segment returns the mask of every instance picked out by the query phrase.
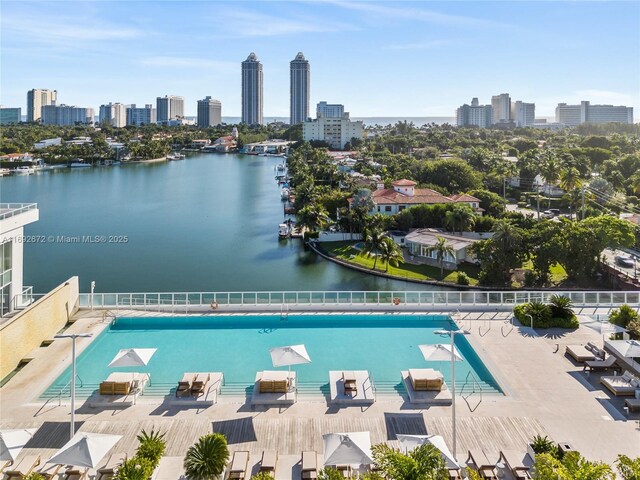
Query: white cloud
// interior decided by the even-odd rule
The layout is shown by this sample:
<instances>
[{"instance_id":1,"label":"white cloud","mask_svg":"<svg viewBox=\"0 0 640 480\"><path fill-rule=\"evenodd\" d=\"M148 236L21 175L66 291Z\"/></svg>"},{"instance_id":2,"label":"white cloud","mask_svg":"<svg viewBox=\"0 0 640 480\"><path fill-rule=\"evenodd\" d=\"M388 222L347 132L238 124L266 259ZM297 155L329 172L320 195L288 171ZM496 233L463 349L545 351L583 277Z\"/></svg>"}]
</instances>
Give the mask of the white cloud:
<instances>
[{"instance_id":1,"label":"white cloud","mask_svg":"<svg viewBox=\"0 0 640 480\"><path fill-rule=\"evenodd\" d=\"M385 19L394 18L448 25L466 27L505 27L509 25L493 21L472 17L457 15L444 14L439 12L418 8L410 8L404 4L400 6L386 6L371 2L364 2L356 1L352 2L334 1L329 0L327 3L331 3L339 7L360 12Z\"/></svg>"},{"instance_id":2,"label":"white cloud","mask_svg":"<svg viewBox=\"0 0 640 480\"><path fill-rule=\"evenodd\" d=\"M381 48L388 50L424 50L431 49L443 46L449 45L453 42L446 40L434 40L430 41L418 42L413 43L395 44L386 45Z\"/></svg>"},{"instance_id":3,"label":"white cloud","mask_svg":"<svg viewBox=\"0 0 640 480\"><path fill-rule=\"evenodd\" d=\"M217 11L215 19L217 25L225 32L225 36L229 38L264 37L309 33L335 32L349 30L358 30L353 25L332 21L328 21L314 17L286 17L282 15L270 15L247 10L241 10L237 9Z\"/></svg>"}]
</instances>

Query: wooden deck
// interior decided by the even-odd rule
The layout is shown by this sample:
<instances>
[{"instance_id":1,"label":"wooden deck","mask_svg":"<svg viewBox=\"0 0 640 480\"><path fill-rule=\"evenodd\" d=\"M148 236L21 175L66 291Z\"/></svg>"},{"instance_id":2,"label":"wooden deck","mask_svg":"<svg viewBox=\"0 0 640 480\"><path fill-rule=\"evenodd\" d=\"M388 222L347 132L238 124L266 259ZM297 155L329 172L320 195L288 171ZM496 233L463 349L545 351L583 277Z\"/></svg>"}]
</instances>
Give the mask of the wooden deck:
<instances>
[{"instance_id":1,"label":"wooden deck","mask_svg":"<svg viewBox=\"0 0 640 480\"><path fill-rule=\"evenodd\" d=\"M247 450L257 454L264 450L276 450L282 455L299 455L302 450L315 450L319 453L323 451L322 434L333 432L370 431L373 444L387 442L397 446L396 434L440 434L451 446L451 419L447 417L431 417L418 412L414 413L387 413L381 416L356 418L340 415L313 418L275 417L264 418L248 416L215 422L205 418L160 419L154 418L135 421L87 421L78 423L78 429L89 432L124 435L115 449L133 454L137 446L136 435L143 429L148 430L155 429L167 433L167 456L183 456L188 448L202 435L213 432L219 432L226 435L231 450ZM530 418L500 417L464 417L457 420L458 442L458 451L463 453L466 449L482 447L487 453L502 449L525 450L527 442L536 434L547 434L537 420ZM30 449L43 455L61 447L68 439L68 422L9 422L0 423L0 428L39 428L34 437L27 445L27 453Z\"/></svg>"}]
</instances>

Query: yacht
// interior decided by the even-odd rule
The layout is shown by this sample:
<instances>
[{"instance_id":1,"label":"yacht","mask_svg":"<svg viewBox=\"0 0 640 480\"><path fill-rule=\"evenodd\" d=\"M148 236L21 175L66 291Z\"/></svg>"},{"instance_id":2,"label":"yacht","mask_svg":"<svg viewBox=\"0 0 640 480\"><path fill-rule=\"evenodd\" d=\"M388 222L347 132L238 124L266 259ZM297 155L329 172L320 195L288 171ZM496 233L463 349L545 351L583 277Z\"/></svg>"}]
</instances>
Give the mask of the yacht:
<instances>
[{"instance_id":1,"label":"yacht","mask_svg":"<svg viewBox=\"0 0 640 480\"><path fill-rule=\"evenodd\" d=\"M35 171L34 167L30 167L26 165L25 165L17 167L14 171L15 173L19 175L30 175L35 173Z\"/></svg>"},{"instance_id":2,"label":"yacht","mask_svg":"<svg viewBox=\"0 0 640 480\"><path fill-rule=\"evenodd\" d=\"M185 159L185 155L178 152L173 152L167 156L167 160L181 160Z\"/></svg>"},{"instance_id":3,"label":"yacht","mask_svg":"<svg viewBox=\"0 0 640 480\"><path fill-rule=\"evenodd\" d=\"M0 177L8 176L12 174L11 170L7 168L0 168Z\"/></svg>"},{"instance_id":4,"label":"yacht","mask_svg":"<svg viewBox=\"0 0 640 480\"><path fill-rule=\"evenodd\" d=\"M286 223L282 223L280 224L279 225L279 229L278 234L279 238L287 238L290 236L291 232L291 228L290 224Z\"/></svg>"},{"instance_id":5,"label":"yacht","mask_svg":"<svg viewBox=\"0 0 640 480\"><path fill-rule=\"evenodd\" d=\"M87 163L82 159L76 159L69 164L70 168L84 168L93 166L89 163Z\"/></svg>"},{"instance_id":6,"label":"yacht","mask_svg":"<svg viewBox=\"0 0 640 480\"><path fill-rule=\"evenodd\" d=\"M281 191L281 200L285 201L289 199L290 194L290 190L287 188L282 188Z\"/></svg>"},{"instance_id":7,"label":"yacht","mask_svg":"<svg viewBox=\"0 0 640 480\"><path fill-rule=\"evenodd\" d=\"M283 163L281 164L277 164L276 168L277 172L284 172L285 170L285 164Z\"/></svg>"}]
</instances>

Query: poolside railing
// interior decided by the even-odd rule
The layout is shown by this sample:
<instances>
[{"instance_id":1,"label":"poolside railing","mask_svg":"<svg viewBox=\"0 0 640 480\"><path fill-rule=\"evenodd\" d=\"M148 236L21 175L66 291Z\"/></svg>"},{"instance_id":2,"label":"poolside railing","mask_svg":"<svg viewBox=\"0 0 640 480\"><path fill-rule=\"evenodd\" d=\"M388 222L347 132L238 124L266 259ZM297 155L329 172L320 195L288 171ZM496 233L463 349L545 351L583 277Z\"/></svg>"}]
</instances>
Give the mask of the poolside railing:
<instances>
[{"instance_id":1,"label":"poolside railing","mask_svg":"<svg viewBox=\"0 0 640 480\"><path fill-rule=\"evenodd\" d=\"M164 311L168 308L172 313L206 309L214 310L222 306L247 307L274 306L280 308L295 306L307 307L312 306L383 306L440 307L444 308L473 307L508 307L533 301L548 302L553 295L562 295L570 298L576 307L616 307L624 304L640 306L640 291L461 291L275 291L273 292L179 292L139 293L80 293L79 298L79 307L86 308L134 309L156 309Z\"/></svg>"}]
</instances>

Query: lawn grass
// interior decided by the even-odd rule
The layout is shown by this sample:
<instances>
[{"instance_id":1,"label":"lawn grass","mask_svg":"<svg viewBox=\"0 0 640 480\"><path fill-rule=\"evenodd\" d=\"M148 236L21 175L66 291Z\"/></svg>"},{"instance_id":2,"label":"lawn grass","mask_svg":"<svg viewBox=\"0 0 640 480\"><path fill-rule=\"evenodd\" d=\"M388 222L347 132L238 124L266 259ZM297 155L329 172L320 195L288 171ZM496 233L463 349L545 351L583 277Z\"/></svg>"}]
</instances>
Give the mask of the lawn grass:
<instances>
[{"instance_id":1,"label":"lawn grass","mask_svg":"<svg viewBox=\"0 0 640 480\"><path fill-rule=\"evenodd\" d=\"M567 280L567 275L565 269L559 264L555 264L550 267L550 280L552 285L558 285ZM533 263L529 260L522 265L522 269L533 270Z\"/></svg>"},{"instance_id":2,"label":"lawn grass","mask_svg":"<svg viewBox=\"0 0 640 480\"><path fill-rule=\"evenodd\" d=\"M433 281L435 280L449 282L455 284L457 280L457 271L444 270L444 280L440 276L440 268L428 265L417 265L406 263L400 263L397 267L389 265L378 259L375 271L384 272L400 278L409 279ZM352 264L372 270L375 262L374 257L368 257L352 246L355 242L339 241L341 242L324 242L320 244L322 249L331 256ZM459 266L459 270L467 274L470 281L470 285L478 285L478 278L479 268L472 265Z\"/></svg>"}]
</instances>

